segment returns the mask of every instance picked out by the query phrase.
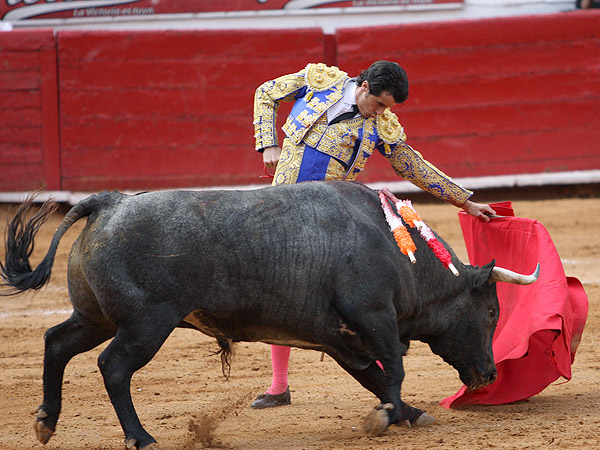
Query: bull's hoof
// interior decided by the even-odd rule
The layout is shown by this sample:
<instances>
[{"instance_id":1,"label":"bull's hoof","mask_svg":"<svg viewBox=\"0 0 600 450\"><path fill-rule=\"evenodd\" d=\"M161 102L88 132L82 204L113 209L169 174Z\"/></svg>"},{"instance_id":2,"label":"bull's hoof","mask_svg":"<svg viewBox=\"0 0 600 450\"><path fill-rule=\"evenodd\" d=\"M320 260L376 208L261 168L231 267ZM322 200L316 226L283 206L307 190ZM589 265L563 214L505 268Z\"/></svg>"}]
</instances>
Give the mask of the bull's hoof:
<instances>
[{"instance_id":1,"label":"bull's hoof","mask_svg":"<svg viewBox=\"0 0 600 450\"><path fill-rule=\"evenodd\" d=\"M425 412L423 412L416 420L412 421L408 419L404 421L399 423L399 425L403 426L409 429L416 427L423 427L431 425L435 423L436 421L434 417Z\"/></svg>"},{"instance_id":2,"label":"bull's hoof","mask_svg":"<svg viewBox=\"0 0 600 450\"><path fill-rule=\"evenodd\" d=\"M37 439L43 444L47 443L53 435L55 430L51 429L44 424L43 419L47 418L48 414L42 409L38 409L33 424Z\"/></svg>"},{"instance_id":3,"label":"bull's hoof","mask_svg":"<svg viewBox=\"0 0 600 450\"><path fill-rule=\"evenodd\" d=\"M160 449L157 443L152 443L148 445L138 450L160 450Z\"/></svg>"},{"instance_id":4,"label":"bull's hoof","mask_svg":"<svg viewBox=\"0 0 600 450\"><path fill-rule=\"evenodd\" d=\"M419 417L413 424L413 426L418 427L423 427L431 425L435 423L436 421L434 417L425 412L420 415Z\"/></svg>"},{"instance_id":5,"label":"bull's hoof","mask_svg":"<svg viewBox=\"0 0 600 450\"><path fill-rule=\"evenodd\" d=\"M390 411L394 408L394 404L389 403L376 407L372 412L368 414L363 423L363 429L365 434L372 437L381 435L388 427L390 423L388 411Z\"/></svg>"},{"instance_id":6,"label":"bull's hoof","mask_svg":"<svg viewBox=\"0 0 600 450\"><path fill-rule=\"evenodd\" d=\"M127 450L135 450L133 449L142 450L161 450L156 442L151 443L145 446L138 449L137 446L137 441L134 439L129 439L125 440L125 446Z\"/></svg>"}]
</instances>

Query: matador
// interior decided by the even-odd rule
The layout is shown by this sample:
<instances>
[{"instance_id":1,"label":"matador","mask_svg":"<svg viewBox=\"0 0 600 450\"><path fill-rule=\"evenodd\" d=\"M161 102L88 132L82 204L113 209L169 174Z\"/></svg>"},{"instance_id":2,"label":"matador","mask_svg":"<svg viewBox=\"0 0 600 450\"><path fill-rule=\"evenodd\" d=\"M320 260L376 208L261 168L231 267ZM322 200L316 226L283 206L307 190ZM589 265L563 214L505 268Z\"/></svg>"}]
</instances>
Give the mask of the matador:
<instances>
[{"instance_id":1,"label":"matador","mask_svg":"<svg viewBox=\"0 0 600 450\"><path fill-rule=\"evenodd\" d=\"M334 180L355 180L375 150L379 151L390 163L397 174L422 189L447 202L464 209L468 213L487 222L494 211L487 205L468 200L473 193L458 184L423 158L421 154L406 143L406 134L397 117L390 109L408 98L408 81L405 71L395 62L377 61L354 79L338 68L321 63L309 64L297 73L282 76L264 83L256 90L254 102L254 122L256 150L263 153L265 167L276 168L272 185L290 184L307 181ZM290 348L272 345L271 349L273 372L272 386L252 404L252 408L264 408L290 404L291 400L288 383L287 370ZM281 148L278 144L276 122L278 108L283 100L294 102L283 128L285 135Z\"/></svg>"}]
</instances>

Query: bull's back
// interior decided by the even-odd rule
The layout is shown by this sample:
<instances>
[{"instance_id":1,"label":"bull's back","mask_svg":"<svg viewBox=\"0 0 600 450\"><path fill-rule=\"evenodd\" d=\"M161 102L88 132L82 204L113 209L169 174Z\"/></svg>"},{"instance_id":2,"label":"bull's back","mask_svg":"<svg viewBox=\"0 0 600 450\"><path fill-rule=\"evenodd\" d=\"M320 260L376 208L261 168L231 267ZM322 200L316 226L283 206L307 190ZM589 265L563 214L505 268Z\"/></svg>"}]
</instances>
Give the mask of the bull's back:
<instances>
[{"instance_id":1,"label":"bull's back","mask_svg":"<svg viewBox=\"0 0 600 450\"><path fill-rule=\"evenodd\" d=\"M176 299L183 313L194 309L200 304L208 311L241 311L253 316L268 316L285 309L293 317L292 308L316 313L344 286L349 286L359 278L370 277L374 267L390 251L390 240L376 194L363 186L345 182L315 182L245 191L168 191L121 197L89 223L80 238L78 254L74 259L102 304L129 292L138 304L155 304ZM127 303L119 314L133 307Z\"/></svg>"}]
</instances>

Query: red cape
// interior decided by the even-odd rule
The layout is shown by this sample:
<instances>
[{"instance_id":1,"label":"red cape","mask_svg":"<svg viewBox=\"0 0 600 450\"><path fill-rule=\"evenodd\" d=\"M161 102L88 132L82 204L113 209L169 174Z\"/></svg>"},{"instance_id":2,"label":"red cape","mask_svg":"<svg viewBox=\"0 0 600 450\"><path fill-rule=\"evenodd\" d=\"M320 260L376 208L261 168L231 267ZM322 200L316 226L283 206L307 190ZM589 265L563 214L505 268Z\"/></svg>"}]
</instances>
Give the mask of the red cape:
<instances>
[{"instance_id":1,"label":"red cape","mask_svg":"<svg viewBox=\"0 0 600 450\"><path fill-rule=\"evenodd\" d=\"M565 275L560 258L545 227L537 220L515 217L509 201L491 205L497 214L505 217L492 219L488 224L463 212L458 214L471 265L483 266L495 258L497 266L525 274L533 273L538 262L542 265L540 275L536 282L526 287L504 283L496 283L500 309L499 321L493 339L493 349L498 375L497 381L482 389L471 391L464 386L453 396L444 399L440 404L446 408L469 404L502 404L524 400L540 392L548 385L562 376L568 381L571 377L571 365L584 328L588 310L588 299L579 280Z\"/></svg>"}]
</instances>

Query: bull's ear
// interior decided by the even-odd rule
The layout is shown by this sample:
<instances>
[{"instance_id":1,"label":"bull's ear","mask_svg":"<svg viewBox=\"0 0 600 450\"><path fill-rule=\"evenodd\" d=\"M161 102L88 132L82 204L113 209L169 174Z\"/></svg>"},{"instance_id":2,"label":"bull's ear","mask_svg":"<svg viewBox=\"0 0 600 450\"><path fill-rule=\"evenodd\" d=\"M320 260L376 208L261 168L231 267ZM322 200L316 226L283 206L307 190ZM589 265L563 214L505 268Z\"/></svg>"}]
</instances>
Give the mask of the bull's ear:
<instances>
[{"instance_id":1,"label":"bull's ear","mask_svg":"<svg viewBox=\"0 0 600 450\"><path fill-rule=\"evenodd\" d=\"M495 260L492 260L491 262L481 267L473 266L474 271L472 271L471 283L471 287L478 290L484 288L489 284L489 280L492 276L492 272L494 268L495 264Z\"/></svg>"}]
</instances>

